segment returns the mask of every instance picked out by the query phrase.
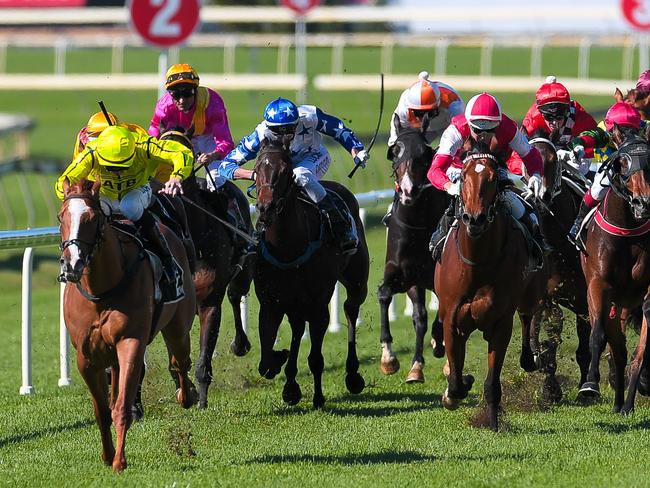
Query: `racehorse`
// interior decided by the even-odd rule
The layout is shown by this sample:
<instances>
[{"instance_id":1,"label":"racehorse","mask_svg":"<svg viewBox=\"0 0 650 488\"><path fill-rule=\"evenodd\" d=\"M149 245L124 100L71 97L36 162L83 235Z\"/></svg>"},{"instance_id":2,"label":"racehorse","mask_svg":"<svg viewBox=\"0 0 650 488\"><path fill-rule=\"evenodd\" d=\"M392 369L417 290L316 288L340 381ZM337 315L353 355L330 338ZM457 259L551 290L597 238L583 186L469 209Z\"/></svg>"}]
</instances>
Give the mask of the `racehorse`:
<instances>
[{"instance_id":1,"label":"racehorse","mask_svg":"<svg viewBox=\"0 0 650 488\"><path fill-rule=\"evenodd\" d=\"M633 105L639 112L643 120L650 120L650 92L639 90L635 88L627 91L625 96L617 87L614 96L615 100L618 102L624 101ZM648 130L650 130L650 127L646 127L646 135Z\"/></svg>"},{"instance_id":2,"label":"racehorse","mask_svg":"<svg viewBox=\"0 0 650 488\"><path fill-rule=\"evenodd\" d=\"M183 284L185 297L176 303L156 305L154 296L156 276L160 277L162 271L151 265L139 240L111 224L100 206L99 191L100 180L93 182L83 180L70 187L68 180L64 181L64 200L59 214L61 238L61 280L66 282L63 308L65 323L76 351L78 368L92 395L96 419L102 438L102 460L117 472L126 469L125 444L126 434L132 422L132 408L140 378L145 348L158 331L162 332L169 354L170 368L179 388L176 394L177 401L186 409L195 404L198 395L187 373L191 367L190 350L190 333L196 306L194 287L187 279ZM187 258L182 244L168 228L161 227L175 258L187 276L190 272ZM112 375L110 404L107 393L107 381L104 369L110 366ZM110 427L112 419L116 429L117 449L114 448Z\"/></svg>"},{"instance_id":3,"label":"racehorse","mask_svg":"<svg viewBox=\"0 0 650 488\"><path fill-rule=\"evenodd\" d=\"M632 133L625 133L615 126L612 135L625 139L618 149L618 154L611 158L607 168L611 188L598 208L594 220L587 226L586 255L582 255L582 265L588 288L588 301L591 324L590 348L591 358L586 382L581 387L580 394L584 396L599 396L599 360L607 341L609 345L615 369L614 376L615 397L613 411L628 414L633 410L634 395L641 366L638 360L633 366L630 393L624 406L624 383L627 351L620 313L623 308L633 309L642 304L645 328L647 320L650 279L650 257L647 252L650 241L650 180L647 143ZM640 349L643 357L643 345Z\"/></svg>"},{"instance_id":4,"label":"racehorse","mask_svg":"<svg viewBox=\"0 0 650 488\"><path fill-rule=\"evenodd\" d=\"M524 332L530 327L530 318L541 304L546 274L542 271L528 272L529 254L524 235L514 227L515 222L502 203L502 189L497 177L499 164L494 156L488 153L472 152L465 158L461 178L461 212L459 223L453 228L444 246L441 260L435 271L435 286L439 299L439 316L443 323L445 348L449 365L448 386L441 399L446 409L454 410L467 395L474 381L471 375L463 376L466 342L470 334L478 328L488 343L488 374L483 386L490 428L498 431L498 414L501 398L500 374L512 332L514 311L518 309ZM525 333L523 333L521 365L532 362L532 355Z\"/></svg>"},{"instance_id":5,"label":"racehorse","mask_svg":"<svg viewBox=\"0 0 650 488\"><path fill-rule=\"evenodd\" d=\"M308 362L314 381L313 408L322 408L325 402L321 382L324 365L322 345L329 320L328 304L338 279L346 289L347 295L344 306L348 330L348 350L346 364L346 388L353 394L361 393L366 383L358 371L359 363L356 351L356 322L360 307L366 297L369 268L369 257L363 226L359 216L359 208L355 198L344 186L334 182L322 182L329 191L335 191L345 203L353 216L359 239L356 253L350 256L342 255L337 244L328 238L327 223L315 204L302 195L293 175L291 159L288 151L290 135L276 141L263 141L254 169L257 198L256 205L259 215L257 226L260 233L259 256L254 276L256 294L260 303L259 326L261 352L259 374L270 380L279 373L285 361L286 382L283 391L283 400L290 405L296 405L303 395L296 380L298 353L306 322L309 322L311 346ZM290 350L273 351L280 323L285 315L289 318L292 334Z\"/></svg>"},{"instance_id":6,"label":"racehorse","mask_svg":"<svg viewBox=\"0 0 650 488\"><path fill-rule=\"evenodd\" d=\"M378 290L378 296L380 305L382 353L380 367L383 374L393 374L399 370L399 360L392 350L392 339L388 314L388 308L394 294L406 292L413 303L412 318L416 336L413 360L406 382L424 382L423 343L427 328L427 311L425 301L425 291L433 289L434 262L428 249L429 239L443 213L450 203L450 197L444 192L435 189L427 179L427 173L432 161L432 151L420 129L404 128L397 125L398 136L389 156L393 163L393 175L397 183L399 199L395 201L388 226L386 255L383 281ZM441 358L444 354L442 327L439 321L434 321L432 328L434 356ZM399 118L394 119L399 125Z\"/></svg>"},{"instance_id":7,"label":"racehorse","mask_svg":"<svg viewBox=\"0 0 650 488\"><path fill-rule=\"evenodd\" d=\"M199 320L201 328L199 357L196 363L196 378L199 384L199 408L206 408L208 403L207 395L209 386L213 379L212 358L216 345L220 328L222 311L221 306L226 292L232 309L235 324L235 337L229 348L237 356L245 356L250 349L250 343L243 329L240 304L242 297L248 293L252 279L253 259L245 259L240 262L242 244L233 236L232 232L216 220L213 215L227 221L227 207L226 194L231 195L235 202L247 233L252 234L252 226L248 202L243 193L231 182L226 182L226 188L220 192L211 192L200 188L196 178L190 177L183 182L184 204L191 236L195 246L197 259L193 276L197 296ZM171 130L162 134L161 139L174 140L183 144L192 149L191 136L177 130Z\"/></svg>"},{"instance_id":8,"label":"racehorse","mask_svg":"<svg viewBox=\"0 0 650 488\"><path fill-rule=\"evenodd\" d=\"M561 338L564 317L559 305L564 306L575 313L578 347L575 354L580 370L580 386L585 382L589 361L589 328L585 278L580 265L579 254L574 245L569 242L566 236L574 221L583 195L586 189L573 170L565 166L557 159L556 135L539 131L531 136L530 143L538 149L544 163L543 186L545 190L540 201L535 201L540 219L540 225L547 241L554 250L547 256L548 268L547 297L544 308L534 315L531 324L532 348L546 375L544 394L549 401L560 401L562 392L555 376L557 364L556 354ZM540 348L539 337L542 322L546 325L549 338Z\"/></svg>"}]
</instances>

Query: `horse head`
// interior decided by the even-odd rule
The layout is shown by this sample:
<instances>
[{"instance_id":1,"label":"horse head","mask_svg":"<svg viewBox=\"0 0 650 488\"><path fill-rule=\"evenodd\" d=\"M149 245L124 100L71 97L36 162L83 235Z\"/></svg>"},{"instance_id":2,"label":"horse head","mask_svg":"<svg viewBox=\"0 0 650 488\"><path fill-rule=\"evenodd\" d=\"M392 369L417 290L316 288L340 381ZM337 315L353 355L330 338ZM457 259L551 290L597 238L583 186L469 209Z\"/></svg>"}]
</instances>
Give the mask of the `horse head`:
<instances>
[{"instance_id":1,"label":"horse head","mask_svg":"<svg viewBox=\"0 0 650 488\"><path fill-rule=\"evenodd\" d=\"M181 144L192 151L195 159L197 155L194 151L194 147L192 141L194 130L194 126L187 130L182 127L178 126L165 131L160 134L159 139L164 140L173 141ZM190 177L183 180L182 184L184 191L188 191L191 192L198 188L196 178Z\"/></svg>"},{"instance_id":2,"label":"horse head","mask_svg":"<svg viewBox=\"0 0 650 488\"><path fill-rule=\"evenodd\" d=\"M550 133L542 129L537 129L531 136L529 142L537 148L542 158L544 171L544 175L542 180L543 188L542 200L549 206L555 197L560 193L562 182L562 165L557 157L557 149L556 145L559 140L559 131L554 130Z\"/></svg>"},{"instance_id":3,"label":"horse head","mask_svg":"<svg viewBox=\"0 0 650 488\"><path fill-rule=\"evenodd\" d=\"M295 186L293 171L289 147L292 138L291 134L275 139L265 139L262 143L254 169L254 178L257 194L256 208L259 214L259 221L265 224L270 224L274 217L284 210L287 199Z\"/></svg>"},{"instance_id":4,"label":"horse head","mask_svg":"<svg viewBox=\"0 0 650 488\"><path fill-rule=\"evenodd\" d=\"M494 156L486 152L473 151L468 154L463 161L463 169L461 175L461 191L462 211L461 220L465 227L469 238L476 238L483 234L493 220L496 213L496 207L499 200L498 171L498 162Z\"/></svg>"},{"instance_id":5,"label":"horse head","mask_svg":"<svg viewBox=\"0 0 650 488\"><path fill-rule=\"evenodd\" d=\"M401 204L410 206L422 191L431 185L427 177L427 173L432 161L432 148L428 145L422 129L400 127L399 118L395 117L395 127L398 135L395 144L389 148L387 158L392 161L393 173L397 186Z\"/></svg>"},{"instance_id":6,"label":"horse head","mask_svg":"<svg viewBox=\"0 0 650 488\"><path fill-rule=\"evenodd\" d=\"M612 133L615 140L619 141L617 157L613 159L608 169L612 188L614 192L628 203L633 215L637 219L650 219L650 149L645 139L641 138L635 130L615 126Z\"/></svg>"},{"instance_id":7,"label":"horse head","mask_svg":"<svg viewBox=\"0 0 650 488\"><path fill-rule=\"evenodd\" d=\"M621 91L617 88L614 97L617 102L623 101L629 103L637 109L641 115L642 119L646 120L650 120L650 92L645 91L634 88L630 90L628 90L626 95L623 95Z\"/></svg>"},{"instance_id":8,"label":"horse head","mask_svg":"<svg viewBox=\"0 0 650 488\"><path fill-rule=\"evenodd\" d=\"M58 216L60 224L61 243L60 247L61 253L60 262L61 274L59 279L62 281L78 283L81 278L83 270L90 262L94 252L101 242L104 223L106 219L99 202L99 192L101 185L99 178L94 182L83 179L72 186L66 178L63 183L64 195L64 200Z\"/></svg>"}]
</instances>

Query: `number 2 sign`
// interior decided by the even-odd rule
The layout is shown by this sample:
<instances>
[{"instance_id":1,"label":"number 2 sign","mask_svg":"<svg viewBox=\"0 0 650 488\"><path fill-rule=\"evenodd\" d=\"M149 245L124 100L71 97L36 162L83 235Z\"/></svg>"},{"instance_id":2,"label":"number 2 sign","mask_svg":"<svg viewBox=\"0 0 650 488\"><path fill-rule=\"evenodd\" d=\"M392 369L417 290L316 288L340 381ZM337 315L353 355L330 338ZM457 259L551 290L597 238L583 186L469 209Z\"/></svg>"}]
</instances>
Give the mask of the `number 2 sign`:
<instances>
[{"instance_id":1,"label":"number 2 sign","mask_svg":"<svg viewBox=\"0 0 650 488\"><path fill-rule=\"evenodd\" d=\"M129 7L131 18L131 25L146 42L155 46L166 48L182 43L195 31L199 23L199 15L200 7L199 0L130 0Z\"/></svg>"}]
</instances>

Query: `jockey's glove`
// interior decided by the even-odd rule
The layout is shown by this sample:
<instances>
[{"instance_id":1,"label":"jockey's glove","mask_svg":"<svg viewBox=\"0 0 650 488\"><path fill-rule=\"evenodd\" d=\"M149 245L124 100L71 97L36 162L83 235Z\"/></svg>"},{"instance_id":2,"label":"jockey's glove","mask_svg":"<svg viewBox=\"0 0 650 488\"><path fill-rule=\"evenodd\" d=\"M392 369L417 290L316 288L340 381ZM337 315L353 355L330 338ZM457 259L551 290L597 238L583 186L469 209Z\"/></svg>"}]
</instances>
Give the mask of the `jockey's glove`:
<instances>
[{"instance_id":1,"label":"jockey's glove","mask_svg":"<svg viewBox=\"0 0 650 488\"><path fill-rule=\"evenodd\" d=\"M361 149L357 154L354 159L355 159L355 164L360 165L364 169L369 158L369 154L368 153L365 149Z\"/></svg>"},{"instance_id":2,"label":"jockey's glove","mask_svg":"<svg viewBox=\"0 0 650 488\"><path fill-rule=\"evenodd\" d=\"M219 174L218 167L208 171L206 175L206 179L207 189L213 192L217 190L223 186L226 180L223 176Z\"/></svg>"},{"instance_id":3,"label":"jockey's glove","mask_svg":"<svg viewBox=\"0 0 650 488\"><path fill-rule=\"evenodd\" d=\"M449 195L453 196L457 196L460 195L460 182L455 182L457 183L452 183L450 187L448 187L446 191Z\"/></svg>"},{"instance_id":4,"label":"jockey's glove","mask_svg":"<svg viewBox=\"0 0 650 488\"><path fill-rule=\"evenodd\" d=\"M534 173L528 180L528 187L530 191L535 198L540 198L542 194L542 181L541 177L538 173Z\"/></svg>"}]
</instances>

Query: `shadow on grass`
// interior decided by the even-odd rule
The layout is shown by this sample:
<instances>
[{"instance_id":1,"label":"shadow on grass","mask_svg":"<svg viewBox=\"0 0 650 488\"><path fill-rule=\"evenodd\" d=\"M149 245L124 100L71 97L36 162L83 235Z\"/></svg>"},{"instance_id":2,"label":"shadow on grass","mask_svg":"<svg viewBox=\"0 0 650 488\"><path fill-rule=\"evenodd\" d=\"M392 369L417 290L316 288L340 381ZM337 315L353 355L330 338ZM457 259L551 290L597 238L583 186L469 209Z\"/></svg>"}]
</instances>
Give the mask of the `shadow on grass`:
<instances>
[{"instance_id":1,"label":"shadow on grass","mask_svg":"<svg viewBox=\"0 0 650 488\"><path fill-rule=\"evenodd\" d=\"M35 440L47 435L60 433L65 431L81 429L95 425L95 420L83 420L68 424L45 428L41 430L36 431L23 434L17 434L4 438L0 438L0 448L2 448L14 444L18 444Z\"/></svg>"},{"instance_id":2,"label":"shadow on grass","mask_svg":"<svg viewBox=\"0 0 650 488\"><path fill-rule=\"evenodd\" d=\"M612 414L613 419L615 422L610 423L608 422L596 422L595 426L606 433L613 434L623 434L634 431L647 430L650 428L650 419L644 419L632 424L622 423L617 423L615 421L622 422L623 418L617 414Z\"/></svg>"}]
</instances>

